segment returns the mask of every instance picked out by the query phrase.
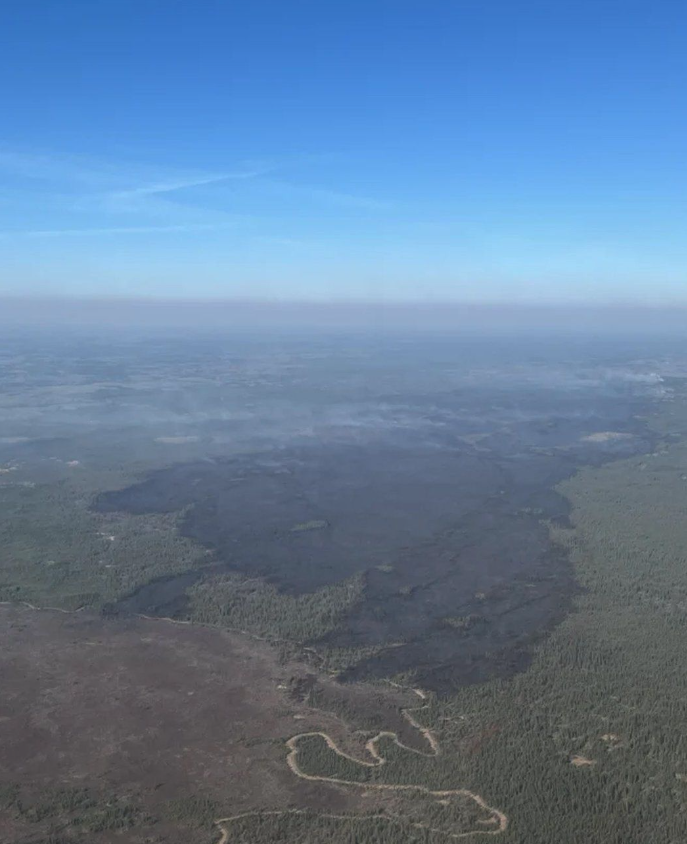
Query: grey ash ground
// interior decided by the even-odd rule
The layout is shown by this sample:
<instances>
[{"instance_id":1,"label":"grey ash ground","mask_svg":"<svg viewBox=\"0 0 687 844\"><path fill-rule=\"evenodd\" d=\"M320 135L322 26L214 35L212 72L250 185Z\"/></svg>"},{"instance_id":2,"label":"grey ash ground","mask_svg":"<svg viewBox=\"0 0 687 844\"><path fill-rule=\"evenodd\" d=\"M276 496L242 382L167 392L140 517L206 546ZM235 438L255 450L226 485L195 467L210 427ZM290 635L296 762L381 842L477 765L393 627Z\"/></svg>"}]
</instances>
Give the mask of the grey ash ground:
<instances>
[{"instance_id":1,"label":"grey ash ground","mask_svg":"<svg viewBox=\"0 0 687 844\"><path fill-rule=\"evenodd\" d=\"M370 800L359 788L344 792L330 778L349 764L314 736L303 741L300 759L316 780L295 777L286 764L287 742L301 733L324 733L358 759L372 735L392 731L410 752L394 754L380 772L390 783L472 790L516 818L505 836L528 836L510 793L517 775L507 766L532 760L512 749L532 725L508 732L523 713L519 697L512 711L462 713L483 680L515 674L528 666L538 641L551 646L584 602L567 554L551 541L550 525L567 526L570 507L556 485L582 467L661 450L650 423L684 388L684 373L665 347L644 344L641 356L628 344L412 337L96 337L9 337L0 358L0 592L3 647L0 705L0 838L14 842L151 841L215 844L223 834L213 821L247 811L253 819L232 829L247 840L297 840L306 829L313 840L350 840L353 826L328 827L327 815L370 813ZM446 745L445 756L425 758L423 737L402 713L418 699L382 681L391 679L429 692L427 716ZM546 676L531 696L553 710L560 702L564 735L570 708ZM572 767L547 745L535 762L551 782ZM217 616L199 615L197 600L201 591L217 598ZM239 623L222 609L246 598ZM395 827L369 832L381 840L398 840ZM425 841L424 834L405 825L404 841ZM207 624L250 630L250 635L208 628ZM536 676L537 661L513 683ZM491 777L502 770L507 796ZM138 615L173 617L182 625ZM468 813L460 822L485 821ZM32 611L26 604L62 610Z\"/></svg>"},{"instance_id":2,"label":"grey ash ground","mask_svg":"<svg viewBox=\"0 0 687 844\"><path fill-rule=\"evenodd\" d=\"M302 415L304 390L321 406L307 434L293 430L293 405L276 444L247 453L180 462L146 475L140 482L96 497L96 512L182 513L181 533L212 551L211 565L147 584L112 607L114 611L184 617L188 586L229 571L264 579L285 594L301 595L361 574L364 586L361 598L326 638L305 643L316 649L352 649L361 654L340 675L345 679L378 679L403 673L427 689L442 691L518 670L527 664L530 644L566 614L577 586L564 552L551 543L547 522L567 520L567 504L553 487L581 466L649 450L655 438L640 417L660 387L653 378L588 361L562 378L555 366L527 362L534 351L520 348L518 366L494 371L484 363L472 369L446 363L459 349L430 343L416 359L414 372L405 367L408 351L404 346L393 359L387 347L346 365L332 357L341 379L328 385L329 403L314 398L323 361L295 356L287 370ZM359 381L367 369L370 378L362 401ZM284 383L270 388L284 395ZM274 426L274 415L261 423Z\"/></svg>"}]
</instances>

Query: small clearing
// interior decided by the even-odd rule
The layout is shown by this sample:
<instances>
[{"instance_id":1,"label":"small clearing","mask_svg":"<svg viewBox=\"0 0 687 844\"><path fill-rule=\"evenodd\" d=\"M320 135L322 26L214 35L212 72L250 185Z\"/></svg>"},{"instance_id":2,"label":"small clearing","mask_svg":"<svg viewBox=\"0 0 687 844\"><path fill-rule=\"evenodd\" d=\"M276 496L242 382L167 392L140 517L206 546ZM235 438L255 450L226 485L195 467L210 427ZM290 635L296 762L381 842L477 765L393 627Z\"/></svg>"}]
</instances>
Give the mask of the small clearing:
<instances>
[{"instance_id":1,"label":"small clearing","mask_svg":"<svg viewBox=\"0 0 687 844\"><path fill-rule=\"evenodd\" d=\"M594 766L597 764L596 760L593 760L581 755L573 755L570 760L571 764L576 767L589 767Z\"/></svg>"}]
</instances>

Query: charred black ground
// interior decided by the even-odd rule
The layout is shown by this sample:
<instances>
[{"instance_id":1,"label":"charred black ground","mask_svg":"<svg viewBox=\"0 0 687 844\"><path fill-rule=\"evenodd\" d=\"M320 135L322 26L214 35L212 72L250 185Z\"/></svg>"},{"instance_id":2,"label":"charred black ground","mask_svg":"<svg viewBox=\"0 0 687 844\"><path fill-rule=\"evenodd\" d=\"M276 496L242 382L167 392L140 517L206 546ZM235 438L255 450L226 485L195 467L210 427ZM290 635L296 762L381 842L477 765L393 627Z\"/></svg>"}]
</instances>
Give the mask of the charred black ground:
<instances>
[{"instance_id":1,"label":"charred black ground","mask_svg":"<svg viewBox=\"0 0 687 844\"><path fill-rule=\"evenodd\" d=\"M358 574L365 579L361 598L333 632L309 645L360 652L341 676L347 679L380 678L408 672L425 688L441 691L517 670L527 665L529 644L565 616L577 586L564 551L551 543L547 520L566 522L569 506L553 487L581 466L649 450L655 439L638 417L646 405L622 383L581 395L554 389L533 389L514 397L506 384L497 389L481 387L403 399L404 409L417 423L365 442L285 446L242 456L189 462L151 473L138 484L97 496L94 507L100 512L159 513L182 512L181 533L213 551L210 565L149 583L112 607L111 611L166 615L183 614L189 585L228 571L265 579L287 595L308 593ZM397 395L382 398L387 405L400 401Z\"/></svg>"}]
</instances>

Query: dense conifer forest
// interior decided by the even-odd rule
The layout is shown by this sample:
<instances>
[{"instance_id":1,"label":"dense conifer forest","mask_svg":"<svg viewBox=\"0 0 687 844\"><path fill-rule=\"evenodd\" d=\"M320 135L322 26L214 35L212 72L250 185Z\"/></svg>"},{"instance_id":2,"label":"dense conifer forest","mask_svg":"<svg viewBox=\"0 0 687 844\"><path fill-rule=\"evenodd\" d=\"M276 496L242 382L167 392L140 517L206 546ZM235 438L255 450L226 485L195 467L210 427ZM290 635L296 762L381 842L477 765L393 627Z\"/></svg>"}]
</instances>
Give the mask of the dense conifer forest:
<instances>
[{"instance_id":1,"label":"dense conifer forest","mask_svg":"<svg viewBox=\"0 0 687 844\"><path fill-rule=\"evenodd\" d=\"M74 844L94 835L176 823L190 844L284 842L343 844L429 843L495 838L504 844L684 844L687 837L687 403L685 381L673 379L663 400L645 405L652 413L627 424L645 437L633 456L612 452L581 467L524 513L494 499L521 537L534 525L539 548L550 537L550 556L575 588L556 592L557 610L546 627L513 642L520 661L505 671L470 677L461 686L428 694L413 712L416 728L430 730L439 751L426 754L382 734L376 746L384 764L366 765L365 742L390 728L382 716L322 690L309 676L335 678L360 661L407 642L333 637L362 603L371 585L395 582L395 565L384 564L308 591L282 588L278 582L220 565L213 548L182 533L189 505L166 512L100 511L95 505L104 490L121 490L160 470L159 457L107 466L107 459L35 463L7 462L0 485L0 601L86 614L112 624L144 614L137 602L159 591L173 620L221 636L215 628L250 634L243 639L264 641L282 667L297 661L307 675L298 703L346 726L358 751L353 758L334 752L323 734L305 733L298 745L299 774L360 800L354 811L313 810L294 798L285 809L234 813L232 794L208 796L199 785L196 793L158 805L154 814L130 793L58 785L38 791L12 781L1 784L0 810L37 830L27 844ZM525 603L528 592L545 595L546 572L540 568L519 577L515 602L507 582L491 615L458 605L436 620L436 638L482 636ZM488 827L468 800L430 806L428 795L463 791L477 795L508 818L505 828ZM288 525L284 534L315 545L331 525L327 519L307 519ZM281 772L289 773L289 743L298 732L298 722L290 722L283 737L266 739ZM415 685L415 673L399 670L377 680L377 689ZM360 618L371 629L392 615L381 598ZM365 793L397 786L399 790L382 808ZM541 467L558 446L532 446ZM394 597L395 613L413 588L402 584ZM497 665L499 653L475 656ZM550 425L536 437L559 436ZM479 592L466 597L478 605L486 597ZM175 584L172 600L165 596L166 584ZM500 544L493 557L510 558ZM294 693L285 683L282 703ZM634 434L615 434L626 444ZM474 537L465 529L466 548Z\"/></svg>"}]
</instances>

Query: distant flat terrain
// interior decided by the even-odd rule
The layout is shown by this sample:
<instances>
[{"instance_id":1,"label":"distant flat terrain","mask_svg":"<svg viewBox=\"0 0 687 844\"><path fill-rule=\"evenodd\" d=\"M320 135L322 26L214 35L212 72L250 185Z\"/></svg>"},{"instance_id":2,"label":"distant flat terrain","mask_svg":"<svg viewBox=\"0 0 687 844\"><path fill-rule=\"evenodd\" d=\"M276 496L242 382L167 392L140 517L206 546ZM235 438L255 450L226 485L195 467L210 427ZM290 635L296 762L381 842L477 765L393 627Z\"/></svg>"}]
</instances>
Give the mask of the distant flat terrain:
<instances>
[{"instance_id":1,"label":"distant flat terrain","mask_svg":"<svg viewBox=\"0 0 687 844\"><path fill-rule=\"evenodd\" d=\"M13 338L0 353L0 841L16 844L434 844L491 840L501 844L684 844L687 838L685 671L687 436L687 352L641 342L392 337L367 343L339 337L51 338Z\"/></svg>"}]
</instances>

